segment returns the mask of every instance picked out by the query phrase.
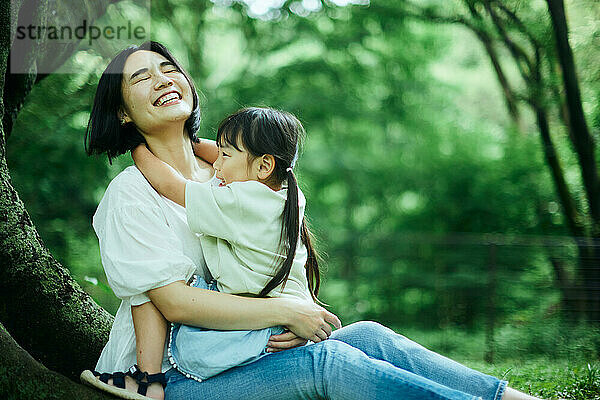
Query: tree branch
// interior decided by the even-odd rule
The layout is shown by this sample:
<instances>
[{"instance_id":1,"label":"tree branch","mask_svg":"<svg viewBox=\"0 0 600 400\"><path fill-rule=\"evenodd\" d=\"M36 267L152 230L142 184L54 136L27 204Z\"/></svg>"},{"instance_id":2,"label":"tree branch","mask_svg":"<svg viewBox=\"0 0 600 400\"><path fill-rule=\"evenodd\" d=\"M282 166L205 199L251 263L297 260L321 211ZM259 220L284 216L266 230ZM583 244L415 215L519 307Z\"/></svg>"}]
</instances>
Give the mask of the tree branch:
<instances>
[{"instance_id":1,"label":"tree branch","mask_svg":"<svg viewBox=\"0 0 600 400\"><path fill-rule=\"evenodd\" d=\"M484 0L484 6L488 12L498 32L502 38L505 44L513 56L520 71L525 80L529 77L533 69L531 60L529 58L526 52L510 38L501 20L491 6L489 0ZM523 68L523 64L527 67L527 71Z\"/></svg>"},{"instance_id":2,"label":"tree branch","mask_svg":"<svg viewBox=\"0 0 600 400\"><path fill-rule=\"evenodd\" d=\"M485 50L489 57L501 87L509 114L517 127L521 130L521 122L517 102L515 96L502 67L497 53L494 47L492 38L486 33L482 31L475 31L474 32L483 45ZM471 3L467 1L467 5L473 17L481 21L482 17Z\"/></svg>"},{"instance_id":3,"label":"tree branch","mask_svg":"<svg viewBox=\"0 0 600 400\"><path fill-rule=\"evenodd\" d=\"M569 114L569 121L573 134L573 143L577 152L588 202L594 226L593 232L595 236L600 234L600 190L594 150L595 144L589 132L582 107L580 91L572 51L568 41L568 29L563 0L547 0L548 7L552 20L559 60L561 67Z\"/></svg>"}]
</instances>

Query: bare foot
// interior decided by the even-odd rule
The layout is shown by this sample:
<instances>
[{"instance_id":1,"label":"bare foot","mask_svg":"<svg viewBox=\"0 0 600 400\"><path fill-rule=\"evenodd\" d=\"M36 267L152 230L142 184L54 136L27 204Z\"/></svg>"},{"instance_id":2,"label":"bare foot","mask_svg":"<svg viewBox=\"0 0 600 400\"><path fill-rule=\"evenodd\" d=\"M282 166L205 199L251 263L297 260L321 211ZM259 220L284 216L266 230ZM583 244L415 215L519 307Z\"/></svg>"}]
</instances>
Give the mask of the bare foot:
<instances>
[{"instance_id":1,"label":"bare foot","mask_svg":"<svg viewBox=\"0 0 600 400\"><path fill-rule=\"evenodd\" d=\"M158 382L154 382L149 385L147 391L146 396L153 399L158 400L164 400L164 391L163 386L159 383Z\"/></svg>"},{"instance_id":2,"label":"bare foot","mask_svg":"<svg viewBox=\"0 0 600 400\"><path fill-rule=\"evenodd\" d=\"M543 400L536 397L534 397L518 391L514 389L507 387L502 398L502 400Z\"/></svg>"}]
</instances>

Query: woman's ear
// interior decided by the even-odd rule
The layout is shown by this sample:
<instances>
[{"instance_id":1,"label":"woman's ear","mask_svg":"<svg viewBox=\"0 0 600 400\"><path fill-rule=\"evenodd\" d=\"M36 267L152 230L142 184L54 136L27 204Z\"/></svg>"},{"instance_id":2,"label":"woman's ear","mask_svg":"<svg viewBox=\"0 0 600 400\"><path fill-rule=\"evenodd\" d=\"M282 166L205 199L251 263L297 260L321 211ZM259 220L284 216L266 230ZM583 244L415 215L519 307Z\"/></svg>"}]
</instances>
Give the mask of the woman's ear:
<instances>
[{"instance_id":1,"label":"woman's ear","mask_svg":"<svg viewBox=\"0 0 600 400\"><path fill-rule=\"evenodd\" d=\"M254 164L255 169L257 176L260 180L267 180L272 174L275 168L275 160L273 155L266 154L262 156L255 159Z\"/></svg>"},{"instance_id":2,"label":"woman's ear","mask_svg":"<svg viewBox=\"0 0 600 400\"><path fill-rule=\"evenodd\" d=\"M132 122L131 118L130 118L122 107L120 107L118 113L117 111L117 116L119 121L121 125L124 125L128 123Z\"/></svg>"}]
</instances>

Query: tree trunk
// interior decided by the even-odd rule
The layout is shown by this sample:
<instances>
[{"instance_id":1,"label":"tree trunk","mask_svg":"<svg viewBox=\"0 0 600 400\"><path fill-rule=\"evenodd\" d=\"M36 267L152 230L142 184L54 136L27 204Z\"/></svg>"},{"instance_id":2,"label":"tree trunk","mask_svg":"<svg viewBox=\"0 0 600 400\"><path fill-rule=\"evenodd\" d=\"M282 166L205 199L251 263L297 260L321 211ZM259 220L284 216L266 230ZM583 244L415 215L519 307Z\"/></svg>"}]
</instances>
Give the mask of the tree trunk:
<instances>
[{"instance_id":1,"label":"tree trunk","mask_svg":"<svg viewBox=\"0 0 600 400\"><path fill-rule=\"evenodd\" d=\"M26 61L25 74L15 75L8 71L9 55L17 27L17 19L32 17L37 25L60 25L71 18L86 19L92 21L104 13L109 2L105 0L70 2L70 13L59 15L51 12L50 7L56 6L56 2L33 0L28 1L2 0L0 4L0 122L0 222L0 321L11 335L2 329L2 347L6 346L7 352L0 357L0 368L3 378L15 365L12 360L22 367L15 376L24 376L18 381L32 393L36 393L35 386L46 384L48 389L55 385L63 385L65 380L54 375L32 360L28 360L11 338L15 338L30 354L48 367L76 380L82 369L93 368L100 352L108 338L112 317L92 300L69 275L68 271L54 259L43 243L12 184L6 161L6 139L10 133L14 116L16 116L37 78L37 65L60 66L74 50L73 46L58 47L40 40L19 57ZM72 391L63 398L82 397L77 391ZM25 385L27 379L32 380L31 385ZM32 372L26 371L31 366ZM32 395L25 398L36 398ZM86 395L82 398L92 398Z\"/></svg>"},{"instance_id":2,"label":"tree trunk","mask_svg":"<svg viewBox=\"0 0 600 400\"><path fill-rule=\"evenodd\" d=\"M27 400L42 399L54 399L58 400L71 399L83 399L90 400L113 399L114 397L83 385L75 383L64 376L49 370L34 359L14 341L14 340L0 323L0 396L4 399Z\"/></svg>"},{"instance_id":3,"label":"tree trunk","mask_svg":"<svg viewBox=\"0 0 600 400\"><path fill-rule=\"evenodd\" d=\"M592 221L592 236L595 240L600 237L600 188L598 178L597 165L595 159L595 144L587 126L581 100L581 96L572 52L568 39L568 27L566 19L564 4L562 0L547 0L549 12L551 16L559 62L561 66L569 116L568 120L573 134L572 140L578 157ZM586 311L590 320L600 323L600 266L600 251L593 250L591 259L583 260L582 273L586 297ZM596 243L591 243L595 247Z\"/></svg>"}]
</instances>

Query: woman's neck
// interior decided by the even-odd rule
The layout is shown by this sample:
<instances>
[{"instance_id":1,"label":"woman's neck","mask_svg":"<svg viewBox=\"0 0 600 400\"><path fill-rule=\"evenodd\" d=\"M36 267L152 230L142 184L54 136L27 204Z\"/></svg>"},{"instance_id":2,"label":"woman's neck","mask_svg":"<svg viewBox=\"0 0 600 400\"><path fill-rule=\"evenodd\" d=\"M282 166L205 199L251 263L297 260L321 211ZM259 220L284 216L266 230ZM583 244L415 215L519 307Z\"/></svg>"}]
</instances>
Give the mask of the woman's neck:
<instances>
[{"instance_id":1,"label":"woman's neck","mask_svg":"<svg viewBox=\"0 0 600 400\"><path fill-rule=\"evenodd\" d=\"M172 134L148 135L145 137L149 148L155 156L168 164L180 173L185 179L193 179L197 178L201 168L200 168L194 155L190 140L188 135L179 131L179 134Z\"/></svg>"}]
</instances>

